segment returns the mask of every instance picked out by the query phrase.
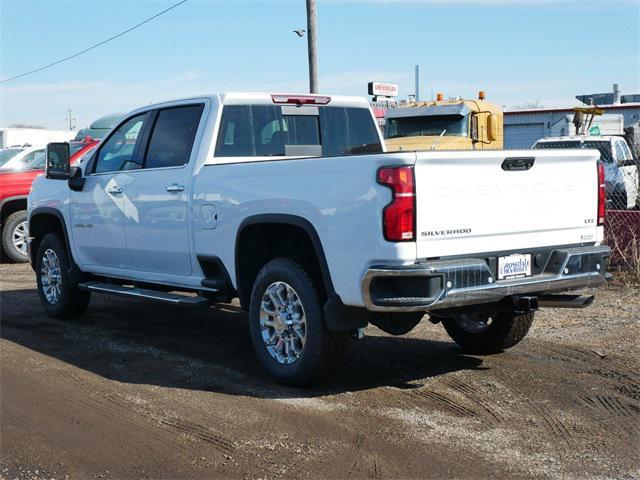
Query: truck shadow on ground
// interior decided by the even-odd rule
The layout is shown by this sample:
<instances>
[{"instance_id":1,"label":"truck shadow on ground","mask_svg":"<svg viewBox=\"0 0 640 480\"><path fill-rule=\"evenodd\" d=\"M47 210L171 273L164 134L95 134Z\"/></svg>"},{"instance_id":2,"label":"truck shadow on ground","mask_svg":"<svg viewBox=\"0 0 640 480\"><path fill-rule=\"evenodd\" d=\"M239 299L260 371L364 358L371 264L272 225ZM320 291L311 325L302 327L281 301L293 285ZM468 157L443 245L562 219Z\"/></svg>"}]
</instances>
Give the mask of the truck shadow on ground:
<instances>
[{"instance_id":1,"label":"truck shadow on ground","mask_svg":"<svg viewBox=\"0 0 640 480\"><path fill-rule=\"evenodd\" d=\"M0 336L4 339L109 379L129 383L148 384L174 388L211 391L228 394L270 398L314 397L386 386L401 388L417 388L422 380L455 371L483 369L481 359L464 355L454 343L407 337L390 337L375 329L370 329L372 335L354 342L334 378L324 388L298 389L280 386L271 381L257 361L250 339L246 315L235 305L223 305L206 310L187 310L146 301L94 295L88 310L82 317L66 320L50 319L44 314L36 290L1 291L0 303L2 310Z\"/></svg>"}]
</instances>

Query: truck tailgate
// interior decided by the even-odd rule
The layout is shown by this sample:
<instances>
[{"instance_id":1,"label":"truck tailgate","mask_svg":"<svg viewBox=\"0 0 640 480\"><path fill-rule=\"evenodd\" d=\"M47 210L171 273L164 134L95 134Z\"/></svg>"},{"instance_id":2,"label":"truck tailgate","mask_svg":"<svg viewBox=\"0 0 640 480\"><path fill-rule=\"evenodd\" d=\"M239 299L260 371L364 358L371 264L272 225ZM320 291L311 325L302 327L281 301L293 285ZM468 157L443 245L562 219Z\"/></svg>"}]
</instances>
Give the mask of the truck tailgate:
<instances>
[{"instance_id":1,"label":"truck tailgate","mask_svg":"<svg viewBox=\"0 0 640 480\"><path fill-rule=\"evenodd\" d=\"M521 250L531 248L596 242L597 236L597 161L599 154L594 150L516 150L510 151L418 152L415 165L417 253L418 259L469 254Z\"/></svg>"}]
</instances>

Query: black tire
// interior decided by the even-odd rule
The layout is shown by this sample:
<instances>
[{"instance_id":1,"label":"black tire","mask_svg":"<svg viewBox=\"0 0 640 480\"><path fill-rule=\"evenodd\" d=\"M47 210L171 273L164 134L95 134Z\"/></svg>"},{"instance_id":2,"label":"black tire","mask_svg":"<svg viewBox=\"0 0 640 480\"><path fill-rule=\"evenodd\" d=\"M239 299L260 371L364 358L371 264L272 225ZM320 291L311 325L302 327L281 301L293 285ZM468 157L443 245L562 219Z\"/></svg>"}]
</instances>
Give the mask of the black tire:
<instances>
[{"instance_id":1,"label":"black tire","mask_svg":"<svg viewBox=\"0 0 640 480\"><path fill-rule=\"evenodd\" d=\"M477 354L490 354L497 353L514 346L524 339L528 332L534 319L534 312L516 315L512 312L502 312L492 316L493 321L486 330L476 333L463 328L454 317L443 318L442 323L448 334L465 352Z\"/></svg>"},{"instance_id":2,"label":"black tire","mask_svg":"<svg viewBox=\"0 0 640 480\"><path fill-rule=\"evenodd\" d=\"M29 259L26 250L26 243L24 244L25 250L21 250L15 246L13 241L14 233L18 233L19 229L26 227L27 217L27 211L23 210L20 210L8 216L2 230L2 247L7 256L13 261L19 263L23 263L28 262ZM23 240L26 242L26 236Z\"/></svg>"},{"instance_id":3,"label":"black tire","mask_svg":"<svg viewBox=\"0 0 640 480\"><path fill-rule=\"evenodd\" d=\"M250 302L249 316L251 336L257 356L261 364L275 380L286 385L299 386L308 386L322 382L335 372L351 340L351 332L332 332L327 329L324 320L323 311L318 294L313 282L305 270L298 264L288 258L277 258L268 262L260 271L253 285ZM302 305L306 322L306 341L299 357L289 364L280 363L269 352L262 334L260 323L260 314L263 297L269 286L277 282L284 282L294 289Z\"/></svg>"},{"instance_id":4,"label":"black tire","mask_svg":"<svg viewBox=\"0 0 640 480\"><path fill-rule=\"evenodd\" d=\"M48 315L55 318L68 318L82 314L87 309L90 299L91 293L79 289L76 282L69 273L71 263L65 245L58 235L50 232L41 240L35 260L35 266L38 292L43 306ZM45 287L43 287L43 280L48 281L43 275L43 267L49 260L44 259L45 255L51 255L50 250L54 253L59 265L59 274L61 281L57 299L49 299L45 293Z\"/></svg>"}]
</instances>

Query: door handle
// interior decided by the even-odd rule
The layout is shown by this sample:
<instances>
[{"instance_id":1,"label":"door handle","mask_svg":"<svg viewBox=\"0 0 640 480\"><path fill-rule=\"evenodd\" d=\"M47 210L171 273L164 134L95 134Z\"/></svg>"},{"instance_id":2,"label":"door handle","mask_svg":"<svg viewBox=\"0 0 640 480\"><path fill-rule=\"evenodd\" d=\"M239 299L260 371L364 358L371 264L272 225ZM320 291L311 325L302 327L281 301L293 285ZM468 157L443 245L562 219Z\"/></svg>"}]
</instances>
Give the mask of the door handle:
<instances>
[{"instance_id":1,"label":"door handle","mask_svg":"<svg viewBox=\"0 0 640 480\"><path fill-rule=\"evenodd\" d=\"M121 194L123 191L123 187L117 184L113 184L115 185L111 185L106 188L106 192L112 194Z\"/></svg>"},{"instance_id":2,"label":"door handle","mask_svg":"<svg viewBox=\"0 0 640 480\"><path fill-rule=\"evenodd\" d=\"M184 191L185 188L184 185L180 185L176 183L166 186L166 191L171 192L179 192Z\"/></svg>"}]
</instances>

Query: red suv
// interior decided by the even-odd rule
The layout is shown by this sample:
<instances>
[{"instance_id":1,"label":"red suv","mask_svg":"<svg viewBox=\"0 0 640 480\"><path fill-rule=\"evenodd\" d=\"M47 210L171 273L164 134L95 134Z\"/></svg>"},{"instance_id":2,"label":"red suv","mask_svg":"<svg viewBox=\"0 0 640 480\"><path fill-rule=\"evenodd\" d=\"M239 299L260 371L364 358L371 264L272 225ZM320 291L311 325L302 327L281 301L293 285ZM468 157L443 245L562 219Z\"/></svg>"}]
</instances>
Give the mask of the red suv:
<instances>
[{"instance_id":1,"label":"red suv","mask_svg":"<svg viewBox=\"0 0 640 480\"><path fill-rule=\"evenodd\" d=\"M16 168L0 169L0 233L2 249L10 259L16 262L28 262L27 247L27 199L33 180L39 175L44 173L45 159L44 154L39 157ZM84 157L88 157L98 144L99 140L86 139L81 142L76 142L71 147L72 156L71 160L72 164L78 164Z\"/></svg>"}]
</instances>

